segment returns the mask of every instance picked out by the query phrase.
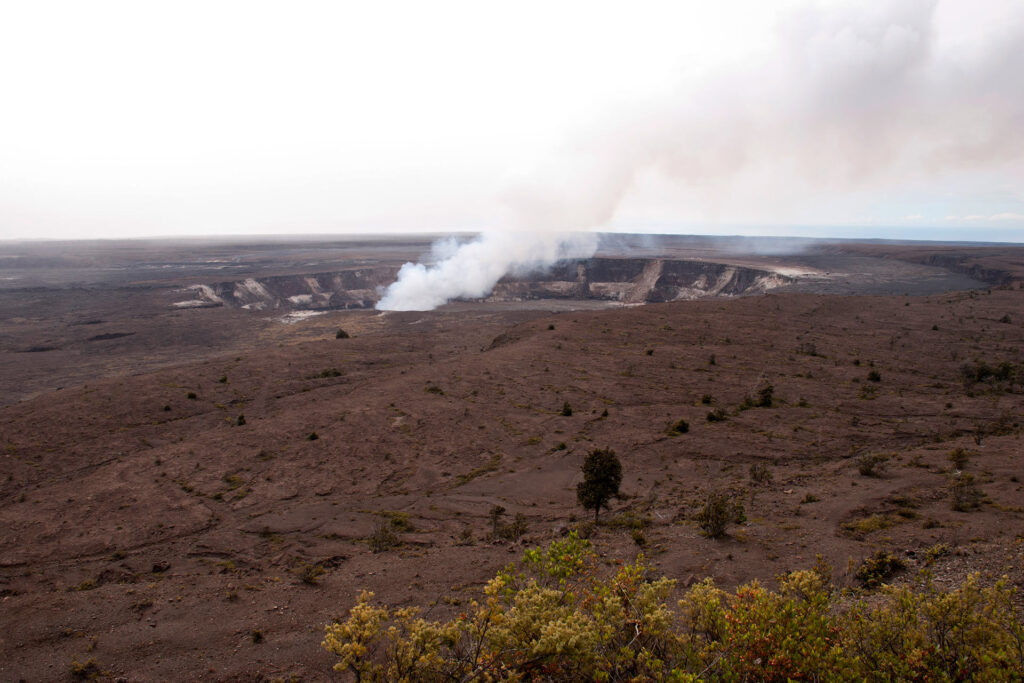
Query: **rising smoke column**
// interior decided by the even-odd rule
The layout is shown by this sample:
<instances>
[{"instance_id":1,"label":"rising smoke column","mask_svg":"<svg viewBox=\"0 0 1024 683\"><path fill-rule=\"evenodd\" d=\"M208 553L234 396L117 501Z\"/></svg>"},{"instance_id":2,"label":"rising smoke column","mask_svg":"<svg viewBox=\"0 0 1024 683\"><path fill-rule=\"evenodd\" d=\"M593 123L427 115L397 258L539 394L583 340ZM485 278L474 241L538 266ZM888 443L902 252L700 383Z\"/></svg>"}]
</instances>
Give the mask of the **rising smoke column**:
<instances>
[{"instance_id":1,"label":"rising smoke column","mask_svg":"<svg viewBox=\"0 0 1024 683\"><path fill-rule=\"evenodd\" d=\"M770 52L677 86L671 93L619 109L567 144L564 154L511 187L506 197L524 233L490 233L462 246L432 267L407 263L377 308L394 310L429 309L452 298L485 296L502 276L516 268L540 267L573 255L589 255L576 240L553 231L590 229L607 223L638 178L652 170L676 183L711 215L724 203L765 207L809 203L833 193L853 192L872 184L895 187L964 170L1009 169L1024 183L1024 89L1018 84L1024 69L1024 11L1009 2L1004 23L966 41L946 42L936 30L936 14L942 9L936 0L899 0L885 3L810 4L785 14L779 21L775 44Z\"/></svg>"},{"instance_id":2,"label":"rising smoke column","mask_svg":"<svg viewBox=\"0 0 1024 683\"><path fill-rule=\"evenodd\" d=\"M596 236L592 233L521 233L504 231L485 233L476 239L462 245L446 242L435 245L434 253L443 257L432 266L406 262L400 270L397 281L387 288L385 294L375 307L380 310L430 310L456 298L477 298L487 296L499 280L507 273L528 270L567 258L586 258L593 254L596 247Z\"/></svg>"},{"instance_id":3,"label":"rising smoke column","mask_svg":"<svg viewBox=\"0 0 1024 683\"><path fill-rule=\"evenodd\" d=\"M377 310L431 310L455 298L477 298L487 296L502 277L510 273L522 273L547 267L562 259L591 257L597 249L598 236L585 230L604 223L610 218L628 183L615 175L630 167L625 164L608 164L606 151L602 147L600 158L593 158L582 151L553 158L525 173L519 173L507 182L503 198L508 212L504 217L506 228L484 233L474 240L461 244L449 239L436 243L432 250L434 265L407 263L400 269L396 282L389 286L376 306Z\"/></svg>"}]
</instances>

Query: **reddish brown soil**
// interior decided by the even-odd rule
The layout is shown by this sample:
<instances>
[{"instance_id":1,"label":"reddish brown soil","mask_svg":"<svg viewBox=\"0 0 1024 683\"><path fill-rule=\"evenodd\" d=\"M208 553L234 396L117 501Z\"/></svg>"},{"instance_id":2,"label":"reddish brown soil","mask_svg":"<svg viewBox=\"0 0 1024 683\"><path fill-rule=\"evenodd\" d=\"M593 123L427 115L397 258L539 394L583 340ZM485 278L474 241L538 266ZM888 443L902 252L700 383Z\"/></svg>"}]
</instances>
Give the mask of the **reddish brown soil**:
<instances>
[{"instance_id":1,"label":"reddish brown soil","mask_svg":"<svg viewBox=\"0 0 1024 683\"><path fill-rule=\"evenodd\" d=\"M914 570L928 547L945 542L954 550L933 565L940 583L952 584L974 569L1024 584L1024 499L1021 430L1024 395L991 386L965 387L959 369L967 361L1024 363L1024 290L1010 289L925 297L832 297L792 294L553 314L536 311L467 310L379 315L370 311L328 314L288 328L279 344L268 327L250 351L137 376L90 382L0 409L3 479L0 486L0 680L62 680L73 662L94 658L110 677L134 681L197 680L342 680L320 646L323 624L344 614L362 587L392 604L436 605L430 615L442 617L478 592L482 583L529 545L546 543L587 516L574 501L580 465L589 448L611 447L623 460L625 494L603 518L649 517L645 552L661 572L684 583L709 574L726 586L813 564L818 553L834 565L837 583L852 586L852 568L878 547L898 551ZM732 490L744 501L749 521L722 541L704 538L692 518L710 490ZM949 505L950 451L959 446L971 452L965 471L976 476L988 500L975 512L954 512ZM390 511L406 512L413 527L398 548L374 555L365 540ZM516 543L488 541L487 511L496 504L527 517L530 532ZM600 554L631 559L640 549L622 524L602 526L591 536ZM775 407L736 410L765 380L774 386ZM861 476L855 461L866 453L892 456L881 477ZM860 534L842 526L871 514L888 514L892 527ZM752 463L767 464L773 481L755 485L748 474ZM325 569L312 585L300 580L306 565ZM684 417L690 433L669 437L665 429ZM724 422L706 422L708 410L721 407L729 416ZM571 418L559 414L564 401L574 408ZM340 325L354 338L333 339Z\"/></svg>"}]
</instances>

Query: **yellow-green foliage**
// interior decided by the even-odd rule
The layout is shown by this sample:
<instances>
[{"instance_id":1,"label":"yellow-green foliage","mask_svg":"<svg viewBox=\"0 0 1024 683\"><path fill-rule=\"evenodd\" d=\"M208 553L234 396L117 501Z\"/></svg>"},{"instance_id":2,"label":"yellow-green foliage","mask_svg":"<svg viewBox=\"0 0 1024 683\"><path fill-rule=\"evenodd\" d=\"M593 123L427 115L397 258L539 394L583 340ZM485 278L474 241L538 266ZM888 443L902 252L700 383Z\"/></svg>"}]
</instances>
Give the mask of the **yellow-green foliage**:
<instances>
[{"instance_id":1,"label":"yellow-green foliage","mask_svg":"<svg viewBox=\"0 0 1024 683\"><path fill-rule=\"evenodd\" d=\"M779 578L780 589L773 592L754 582L730 592L719 589L709 579L694 585L673 605L674 580L650 578L643 556L603 579L589 543L572 535L545 548L528 550L518 572L510 565L487 584L481 599L449 622L430 622L419 617L416 608L390 610L373 602L373 593L362 593L345 621L328 625L323 647L340 657L334 669L353 672L359 681L681 681L896 680L961 681L1015 680L1024 670L1024 628L1012 604L1012 591L1003 582L986 589L974 575L952 593L939 592L927 581L917 588L884 588L879 600L842 609L830 588L827 568L794 572Z\"/></svg>"}]
</instances>

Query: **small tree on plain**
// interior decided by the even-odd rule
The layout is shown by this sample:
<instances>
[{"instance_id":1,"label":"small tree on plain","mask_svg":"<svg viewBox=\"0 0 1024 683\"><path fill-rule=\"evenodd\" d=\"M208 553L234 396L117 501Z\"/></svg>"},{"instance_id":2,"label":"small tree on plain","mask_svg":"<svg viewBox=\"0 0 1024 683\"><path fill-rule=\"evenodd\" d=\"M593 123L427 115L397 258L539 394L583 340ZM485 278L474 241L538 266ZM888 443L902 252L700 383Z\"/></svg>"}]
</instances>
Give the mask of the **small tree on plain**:
<instances>
[{"instance_id":1,"label":"small tree on plain","mask_svg":"<svg viewBox=\"0 0 1024 683\"><path fill-rule=\"evenodd\" d=\"M614 451L610 449L595 449L590 452L584 462L582 468L584 479L577 487L577 497L579 504L585 509L595 511L595 525L599 520L599 512L602 507L607 507L611 498L617 496L622 479L622 469L621 464Z\"/></svg>"},{"instance_id":2,"label":"small tree on plain","mask_svg":"<svg viewBox=\"0 0 1024 683\"><path fill-rule=\"evenodd\" d=\"M506 510L503 506L498 505L494 505L489 511L488 515L491 521L492 527L492 538L498 538L501 526L501 518Z\"/></svg>"}]
</instances>

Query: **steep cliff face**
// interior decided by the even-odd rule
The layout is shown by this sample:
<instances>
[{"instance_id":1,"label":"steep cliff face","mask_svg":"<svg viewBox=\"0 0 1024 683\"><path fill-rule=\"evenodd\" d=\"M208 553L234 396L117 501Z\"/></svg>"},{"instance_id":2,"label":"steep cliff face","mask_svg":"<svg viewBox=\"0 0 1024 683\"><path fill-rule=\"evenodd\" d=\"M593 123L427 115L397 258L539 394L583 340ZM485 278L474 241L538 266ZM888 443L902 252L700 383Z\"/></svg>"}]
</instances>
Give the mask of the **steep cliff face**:
<instances>
[{"instance_id":1,"label":"steep cliff face","mask_svg":"<svg viewBox=\"0 0 1024 683\"><path fill-rule=\"evenodd\" d=\"M489 299L503 301L551 298L599 299L635 303L661 302L719 296L733 296L761 293L790 282L791 278L770 271L702 261L655 259L622 259L597 258L562 263L547 272L523 276L509 276L500 281Z\"/></svg>"},{"instance_id":2,"label":"steep cliff face","mask_svg":"<svg viewBox=\"0 0 1024 683\"><path fill-rule=\"evenodd\" d=\"M254 310L326 310L372 308L380 296L379 289L394 280L397 274L397 268L381 267L302 275L284 275L192 286L194 299L176 304L180 307L194 307L214 305L223 305Z\"/></svg>"},{"instance_id":3,"label":"steep cliff face","mask_svg":"<svg viewBox=\"0 0 1024 683\"><path fill-rule=\"evenodd\" d=\"M500 281L487 299L491 301L517 301L547 299L581 299L644 303L761 293L790 281L787 277L768 271L709 262L656 259L593 258L560 262L548 270L506 276ZM382 292L397 276L397 268L383 267L301 275L284 275L191 286L192 298L175 304L179 307L228 306L255 310L322 310L372 308L380 298Z\"/></svg>"},{"instance_id":4,"label":"steep cliff face","mask_svg":"<svg viewBox=\"0 0 1024 683\"><path fill-rule=\"evenodd\" d=\"M1005 285L1013 281L1012 273L1007 270L989 267L976 262L972 262L967 256L959 254L931 254L920 257L919 261L927 265L937 266L956 273L962 274L979 281L994 285Z\"/></svg>"}]
</instances>

